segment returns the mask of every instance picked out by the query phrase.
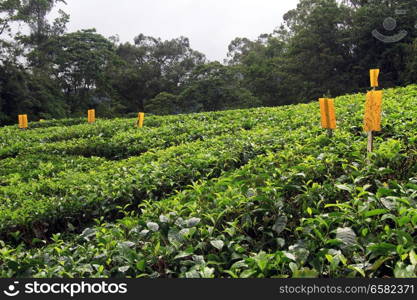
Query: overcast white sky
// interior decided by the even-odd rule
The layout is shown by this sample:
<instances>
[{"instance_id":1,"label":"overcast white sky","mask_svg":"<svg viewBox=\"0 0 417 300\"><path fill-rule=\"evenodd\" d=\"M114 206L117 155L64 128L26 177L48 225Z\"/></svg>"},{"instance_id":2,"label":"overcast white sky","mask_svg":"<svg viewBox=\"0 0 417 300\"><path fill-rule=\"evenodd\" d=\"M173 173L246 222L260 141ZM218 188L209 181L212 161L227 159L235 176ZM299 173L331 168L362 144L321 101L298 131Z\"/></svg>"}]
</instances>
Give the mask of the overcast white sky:
<instances>
[{"instance_id":1,"label":"overcast white sky","mask_svg":"<svg viewBox=\"0 0 417 300\"><path fill-rule=\"evenodd\" d=\"M141 33L164 39L171 39L181 36L185 36L189 38L193 49L203 52L211 60L222 60L226 57L228 44L236 37L247 37L253 39L264 33L271 33L282 21L282 17L285 12L296 7L299 0L150 0L66 0L67 4L59 7L70 14L70 22L68 26L68 31L75 31L81 29L96 28L99 33L107 37L118 34L122 42L128 41L133 42L133 38Z\"/></svg>"}]
</instances>

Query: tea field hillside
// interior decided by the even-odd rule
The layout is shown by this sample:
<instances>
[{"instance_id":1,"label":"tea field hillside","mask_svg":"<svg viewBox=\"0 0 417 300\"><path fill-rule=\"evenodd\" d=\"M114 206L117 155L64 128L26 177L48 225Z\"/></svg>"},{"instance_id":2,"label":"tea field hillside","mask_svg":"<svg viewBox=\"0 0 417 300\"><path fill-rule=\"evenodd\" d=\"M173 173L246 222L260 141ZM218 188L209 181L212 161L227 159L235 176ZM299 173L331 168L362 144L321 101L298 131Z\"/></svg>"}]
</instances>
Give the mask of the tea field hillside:
<instances>
[{"instance_id":1,"label":"tea field hillside","mask_svg":"<svg viewBox=\"0 0 417 300\"><path fill-rule=\"evenodd\" d=\"M299 105L171 116L146 116L144 128L135 128L133 119L98 120L88 125L85 119L56 120L29 124L29 129L23 131L14 126L0 128L0 277L180 277L184 278L243 277L331 277L417 277L417 85L384 91L382 131L375 134L375 152L367 154L367 138L363 128L365 94L343 96L335 99L338 127L331 138L320 126L319 102Z\"/></svg>"}]
</instances>

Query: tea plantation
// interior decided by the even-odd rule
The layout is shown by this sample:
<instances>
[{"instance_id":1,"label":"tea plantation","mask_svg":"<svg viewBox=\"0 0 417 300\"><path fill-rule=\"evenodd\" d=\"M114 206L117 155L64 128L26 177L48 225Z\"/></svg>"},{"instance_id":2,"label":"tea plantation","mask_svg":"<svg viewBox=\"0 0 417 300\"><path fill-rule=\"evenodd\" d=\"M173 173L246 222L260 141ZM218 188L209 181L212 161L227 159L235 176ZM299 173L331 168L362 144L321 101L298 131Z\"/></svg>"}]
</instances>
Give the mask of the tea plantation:
<instances>
[{"instance_id":1,"label":"tea plantation","mask_svg":"<svg viewBox=\"0 0 417 300\"><path fill-rule=\"evenodd\" d=\"M318 103L289 106L161 117L147 115L144 129L135 128L133 119L100 120L90 125L83 119L60 120L29 124L30 129L22 131L15 126L0 128L0 277L182 277L186 278L241 277L417 277L417 85L384 91L382 132L376 133L374 153L368 155L366 151L367 138L363 130L365 94L342 96L335 100L338 127L331 139L321 127Z\"/></svg>"}]
</instances>

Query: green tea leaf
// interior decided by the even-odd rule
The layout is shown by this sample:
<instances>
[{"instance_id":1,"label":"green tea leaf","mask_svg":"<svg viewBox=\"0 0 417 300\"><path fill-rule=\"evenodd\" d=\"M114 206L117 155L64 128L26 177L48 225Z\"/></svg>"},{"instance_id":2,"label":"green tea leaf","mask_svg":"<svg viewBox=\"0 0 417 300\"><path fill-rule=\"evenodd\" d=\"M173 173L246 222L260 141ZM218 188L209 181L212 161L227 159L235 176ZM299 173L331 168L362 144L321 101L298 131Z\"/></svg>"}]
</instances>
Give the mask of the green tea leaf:
<instances>
[{"instance_id":1,"label":"green tea leaf","mask_svg":"<svg viewBox=\"0 0 417 300\"><path fill-rule=\"evenodd\" d=\"M280 216L276 219L275 223L272 228L277 234L280 234L285 228L288 220L286 216Z\"/></svg>"},{"instance_id":2,"label":"green tea leaf","mask_svg":"<svg viewBox=\"0 0 417 300\"><path fill-rule=\"evenodd\" d=\"M210 242L212 246L219 250L219 251L222 250L223 246L224 248L224 242L221 240L214 240Z\"/></svg>"},{"instance_id":3,"label":"green tea leaf","mask_svg":"<svg viewBox=\"0 0 417 300\"><path fill-rule=\"evenodd\" d=\"M371 217L384 214L390 212L386 209L373 209L375 210L368 211L364 213L364 217Z\"/></svg>"},{"instance_id":4,"label":"green tea leaf","mask_svg":"<svg viewBox=\"0 0 417 300\"><path fill-rule=\"evenodd\" d=\"M406 264L402 262L398 262L395 267L394 272L395 279L396 278L417 278L417 275L415 266L411 265L406 265Z\"/></svg>"},{"instance_id":5,"label":"green tea leaf","mask_svg":"<svg viewBox=\"0 0 417 300\"><path fill-rule=\"evenodd\" d=\"M356 244L356 235L354 231L350 228L348 227L344 227L346 228L337 228L336 233L336 238L342 241L345 246L351 246Z\"/></svg>"}]
</instances>

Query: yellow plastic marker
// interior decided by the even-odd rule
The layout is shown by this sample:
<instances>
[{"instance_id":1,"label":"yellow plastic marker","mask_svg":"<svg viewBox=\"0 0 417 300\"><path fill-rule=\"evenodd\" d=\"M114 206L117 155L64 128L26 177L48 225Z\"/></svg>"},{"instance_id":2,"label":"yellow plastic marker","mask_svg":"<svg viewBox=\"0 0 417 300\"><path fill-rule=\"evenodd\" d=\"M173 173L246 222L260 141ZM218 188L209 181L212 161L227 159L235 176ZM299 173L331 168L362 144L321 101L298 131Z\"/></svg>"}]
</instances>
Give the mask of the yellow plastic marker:
<instances>
[{"instance_id":1,"label":"yellow plastic marker","mask_svg":"<svg viewBox=\"0 0 417 300\"><path fill-rule=\"evenodd\" d=\"M18 124L19 129L27 129L28 127L28 119L26 114L24 115L18 115L18 119L19 125Z\"/></svg>"},{"instance_id":2,"label":"yellow plastic marker","mask_svg":"<svg viewBox=\"0 0 417 300\"><path fill-rule=\"evenodd\" d=\"M142 112L138 113L138 124L139 128L142 128L144 123L144 114L145 113Z\"/></svg>"},{"instance_id":3,"label":"yellow plastic marker","mask_svg":"<svg viewBox=\"0 0 417 300\"><path fill-rule=\"evenodd\" d=\"M24 126L27 130L28 126L28 116L25 114L23 117L24 122Z\"/></svg>"},{"instance_id":4,"label":"yellow plastic marker","mask_svg":"<svg viewBox=\"0 0 417 300\"><path fill-rule=\"evenodd\" d=\"M382 102L382 95L383 97L382 91L371 91L367 93L366 100L365 109L364 126L364 130L367 132L381 131L381 124Z\"/></svg>"},{"instance_id":5,"label":"yellow plastic marker","mask_svg":"<svg viewBox=\"0 0 417 300\"><path fill-rule=\"evenodd\" d=\"M380 69L371 69L370 72L370 79L371 87L373 87L374 88L379 86L378 80L380 72Z\"/></svg>"},{"instance_id":6,"label":"yellow plastic marker","mask_svg":"<svg viewBox=\"0 0 417 300\"><path fill-rule=\"evenodd\" d=\"M327 129L336 129L336 120L334 103L334 99L322 98L319 99L320 104L321 118L321 122L322 128Z\"/></svg>"},{"instance_id":7,"label":"yellow plastic marker","mask_svg":"<svg viewBox=\"0 0 417 300\"><path fill-rule=\"evenodd\" d=\"M370 82L373 89L372 91L367 93L365 108L364 129L368 135L368 140L367 151L372 153L373 149L373 131L381 131L381 123L382 101L382 91L376 91L376 88L379 86L378 79L380 73L380 69L370 69Z\"/></svg>"},{"instance_id":8,"label":"yellow plastic marker","mask_svg":"<svg viewBox=\"0 0 417 300\"><path fill-rule=\"evenodd\" d=\"M90 109L89 111L88 109L88 123L90 123L90 124L95 122L95 111L94 109Z\"/></svg>"}]
</instances>

